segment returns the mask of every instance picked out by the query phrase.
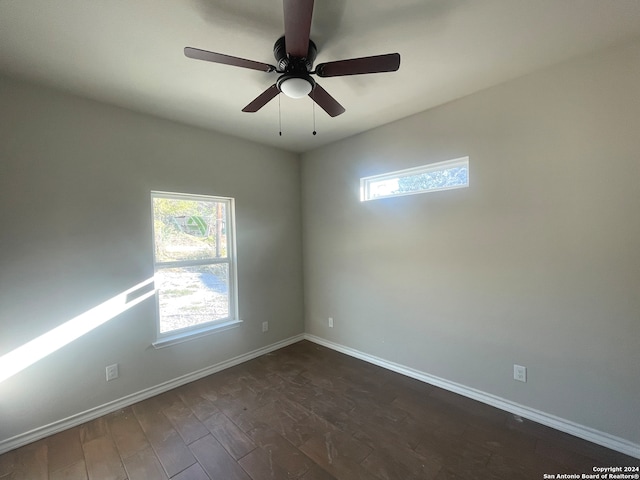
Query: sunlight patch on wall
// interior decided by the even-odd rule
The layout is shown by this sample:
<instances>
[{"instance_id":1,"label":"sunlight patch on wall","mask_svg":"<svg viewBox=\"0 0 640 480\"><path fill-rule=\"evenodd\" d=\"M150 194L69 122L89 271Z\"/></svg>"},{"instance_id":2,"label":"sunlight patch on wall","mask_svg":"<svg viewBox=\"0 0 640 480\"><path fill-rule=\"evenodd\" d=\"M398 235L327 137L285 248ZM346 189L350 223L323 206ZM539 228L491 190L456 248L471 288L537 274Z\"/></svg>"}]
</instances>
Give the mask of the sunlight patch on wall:
<instances>
[{"instance_id":1,"label":"sunlight patch on wall","mask_svg":"<svg viewBox=\"0 0 640 480\"><path fill-rule=\"evenodd\" d=\"M155 287L149 290L149 286L153 287L153 277L152 277L128 289L106 301L90 309L55 328L0 357L0 383L18 373L49 355L136 305L155 295Z\"/></svg>"}]
</instances>

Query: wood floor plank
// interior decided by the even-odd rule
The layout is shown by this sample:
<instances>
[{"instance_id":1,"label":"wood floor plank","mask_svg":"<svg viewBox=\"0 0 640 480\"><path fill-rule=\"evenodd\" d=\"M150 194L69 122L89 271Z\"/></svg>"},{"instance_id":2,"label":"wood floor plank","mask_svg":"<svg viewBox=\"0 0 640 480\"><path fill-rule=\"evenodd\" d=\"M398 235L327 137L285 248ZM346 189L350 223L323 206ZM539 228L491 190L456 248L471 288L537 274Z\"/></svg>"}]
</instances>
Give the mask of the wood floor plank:
<instances>
[{"instance_id":1,"label":"wood floor plank","mask_svg":"<svg viewBox=\"0 0 640 480\"><path fill-rule=\"evenodd\" d=\"M243 457L238 462L249 475L252 480L272 480L292 478L285 469L282 468L278 463L274 462L271 453L260 448L256 448L251 452Z\"/></svg>"},{"instance_id":2,"label":"wood floor plank","mask_svg":"<svg viewBox=\"0 0 640 480\"><path fill-rule=\"evenodd\" d=\"M464 435L466 440L505 457L509 457L518 458L529 455L533 455L536 447L536 440L518 431L505 429L503 426L496 426L489 428L480 428L474 425L470 425L465 431Z\"/></svg>"},{"instance_id":3,"label":"wood floor plank","mask_svg":"<svg viewBox=\"0 0 640 480\"><path fill-rule=\"evenodd\" d=\"M13 472L8 475L11 480L48 480L48 447L45 439L26 446L19 450L14 457Z\"/></svg>"},{"instance_id":4,"label":"wood floor plank","mask_svg":"<svg viewBox=\"0 0 640 480\"><path fill-rule=\"evenodd\" d=\"M222 413L218 413L205 420L204 424L211 433L230 454L237 460L256 448L252 440L238 427L227 417Z\"/></svg>"},{"instance_id":5,"label":"wood floor plank","mask_svg":"<svg viewBox=\"0 0 640 480\"><path fill-rule=\"evenodd\" d=\"M238 365L217 373L217 374L206 378L206 383L202 383L205 388L204 395L214 402L218 395L231 395L243 389L246 383L256 379L252 375L247 372L245 365Z\"/></svg>"},{"instance_id":6,"label":"wood floor plank","mask_svg":"<svg viewBox=\"0 0 640 480\"><path fill-rule=\"evenodd\" d=\"M212 415L219 412L219 410L212 401L201 394L202 389L201 382L194 382L183 387L177 392L179 397L192 411L198 420L203 421Z\"/></svg>"},{"instance_id":7,"label":"wood floor plank","mask_svg":"<svg viewBox=\"0 0 640 480\"><path fill-rule=\"evenodd\" d=\"M213 479L236 480L251 480L248 475L225 449L211 434L192 443L189 447L206 473Z\"/></svg>"},{"instance_id":8,"label":"wood floor plank","mask_svg":"<svg viewBox=\"0 0 640 480\"><path fill-rule=\"evenodd\" d=\"M443 466L443 458L437 455L430 455L426 457L417 453L401 444L394 442L385 443L381 442L376 447L361 463L363 467L373 474L385 480L402 479L413 479L432 478L436 476Z\"/></svg>"},{"instance_id":9,"label":"wood floor plank","mask_svg":"<svg viewBox=\"0 0 640 480\"><path fill-rule=\"evenodd\" d=\"M222 394L218 396L214 403L220 410L232 420L246 411L253 411L276 399L280 395L272 389L268 389L262 392L257 393L252 389L245 386L236 390L231 394Z\"/></svg>"},{"instance_id":10,"label":"wood floor plank","mask_svg":"<svg viewBox=\"0 0 640 480\"><path fill-rule=\"evenodd\" d=\"M48 468L50 473L81 461L84 463L84 455L80 438L80 429L76 427L61 432L52 436L47 438L48 452Z\"/></svg>"},{"instance_id":11,"label":"wood floor plank","mask_svg":"<svg viewBox=\"0 0 640 480\"><path fill-rule=\"evenodd\" d=\"M248 436L263 450L269 454L271 459L286 471L289 477L294 478L298 478L306 473L314 465L313 461L286 439L270 428L265 425L254 429L248 432Z\"/></svg>"},{"instance_id":12,"label":"wood floor plank","mask_svg":"<svg viewBox=\"0 0 640 480\"><path fill-rule=\"evenodd\" d=\"M348 418L351 411L356 407L356 403L346 395L339 395L328 391L324 391L319 387L311 385L303 386L296 386L288 384L281 392L288 399L302 405L311 412L327 420L335 425L345 423Z\"/></svg>"},{"instance_id":13,"label":"wood floor plank","mask_svg":"<svg viewBox=\"0 0 640 480\"><path fill-rule=\"evenodd\" d=\"M546 435L540 435L539 433L535 435L538 440L537 448L541 447L544 442L548 447L557 451L565 451L569 455L578 454L578 463L582 463L584 457L589 458L594 465L606 459L607 466L629 466L629 461L628 457L620 453L589 442L587 442L574 436L545 427L546 429ZM530 425L534 422L523 420L508 423L508 428L515 429L514 425L518 426L521 432L524 425ZM575 465L576 461L575 458L569 462Z\"/></svg>"},{"instance_id":14,"label":"wood floor plank","mask_svg":"<svg viewBox=\"0 0 640 480\"><path fill-rule=\"evenodd\" d=\"M491 452L473 443L463 440L455 444L455 449L446 450L443 460L443 467L441 472L449 472L463 479L477 477L492 480L496 478L495 474L489 472L487 466L491 456ZM429 449L421 453L427 456L432 452Z\"/></svg>"},{"instance_id":15,"label":"wood floor plank","mask_svg":"<svg viewBox=\"0 0 640 480\"><path fill-rule=\"evenodd\" d=\"M553 442L543 441L539 441L535 448L535 453L542 458L546 458L577 471L591 468L593 464L594 460L586 456L571 450L558 448Z\"/></svg>"},{"instance_id":16,"label":"wood floor plank","mask_svg":"<svg viewBox=\"0 0 640 480\"><path fill-rule=\"evenodd\" d=\"M117 452L115 445L110 437L101 436L82 443L89 480L126 480L126 475L119 455Z\"/></svg>"},{"instance_id":17,"label":"wood floor plank","mask_svg":"<svg viewBox=\"0 0 640 480\"><path fill-rule=\"evenodd\" d=\"M190 467L173 477L172 476L172 480L210 480L210 478L205 472L198 462Z\"/></svg>"},{"instance_id":18,"label":"wood floor plank","mask_svg":"<svg viewBox=\"0 0 640 480\"><path fill-rule=\"evenodd\" d=\"M412 392L408 395L404 394L399 394L396 399L392 402L391 406L407 413L413 423L417 423L426 429L431 430L441 430L456 434L461 434L467 427L468 423L456 412L455 413L450 410L451 407L441 400L426 396L414 396Z\"/></svg>"},{"instance_id":19,"label":"wood floor plank","mask_svg":"<svg viewBox=\"0 0 640 480\"><path fill-rule=\"evenodd\" d=\"M80 439L83 444L88 441L103 437L108 437L110 434L108 427L108 420L106 416L103 416L91 421L84 424L79 427Z\"/></svg>"},{"instance_id":20,"label":"wood floor plank","mask_svg":"<svg viewBox=\"0 0 640 480\"><path fill-rule=\"evenodd\" d=\"M519 459L504 457L498 454L492 454L486 466L487 471L500 478L516 478L524 480L539 480L544 478L544 474L549 472L578 473L593 473L584 471L580 472L571 472L564 466L558 463L551 462L545 459L535 456L527 456Z\"/></svg>"},{"instance_id":21,"label":"wood floor plank","mask_svg":"<svg viewBox=\"0 0 640 480\"><path fill-rule=\"evenodd\" d=\"M448 406L447 410L451 411L451 415L464 419L467 424L483 428L487 426L503 425L507 422L508 413L472 399L452 392L441 389L433 389L428 397L441 400Z\"/></svg>"},{"instance_id":22,"label":"wood floor plank","mask_svg":"<svg viewBox=\"0 0 640 480\"><path fill-rule=\"evenodd\" d=\"M210 432L198 419L190 408L188 408L181 400L175 402L169 407L164 409L163 412L168 419L187 445L198 439L203 437Z\"/></svg>"},{"instance_id":23,"label":"wood floor plank","mask_svg":"<svg viewBox=\"0 0 640 480\"><path fill-rule=\"evenodd\" d=\"M301 478L301 480L335 480L336 478L318 465L314 464Z\"/></svg>"},{"instance_id":24,"label":"wood floor plank","mask_svg":"<svg viewBox=\"0 0 640 480\"><path fill-rule=\"evenodd\" d=\"M338 479L343 480L365 480L379 478L364 468L360 463L363 460L373 451L368 447L355 439L346 437L342 432L338 433L334 432L327 432L322 435L316 435L300 446L301 450L314 461L325 470Z\"/></svg>"},{"instance_id":25,"label":"wood floor plank","mask_svg":"<svg viewBox=\"0 0 640 480\"><path fill-rule=\"evenodd\" d=\"M131 407L129 407L108 416L108 423L111 435L122 458L126 458L136 453L149 447L150 445Z\"/></svg>"},{"instance_id":26,"label":"wood floor plank","mask_svg":"<svg viewBox=\"0 0 640 480\"><path fill-rule=\"evenodd\" d=\"M88 480L88 475L84 459L61 469L51 472L49 476L49 480Z\"/></svg>"},{"instance_id":27,"label":"wood floor plank","mask_svg":"<svg viewBox=\"0 0 640 480\"><path fill-rule=\"evenodd\" d=\"M279 394L275 392L273 387L266 387L263 391L259 391L257 385L250 385L245 382L240 389L231 394L224 394L219 396L215 403L223 413L233 420L239 415L247 411L254 411L260 408L278 398ZM263 380L256 380L256 382L263 383Z\"/></svg>"},{"instance_id":28,"label":"wood floor plank","mask_svg":"<svg viewBox=\"0 0 640 480\"><path fill-rule=\"evenodd\" d=\"M412 392L416 395L422 397L426 396L438 388L434 386L421 381L414 378L403 375L399 375L392 371L388 370L383 373L386 378L383 385L383 389L388 391L395 392L397 397L398 392Z\"/></svg>"},{"instance_id":29,"label":"wood floor plank","mask_svg":"<svg viewBox=\"0 0 640 480\"><path fill-rule=\"evenodd\" d=\"M171 477L194 464L196 460L178 433L173 427L161 410L167 406L167 398L156 401L142 402L133 406L133 410L140 424L167 474Z\"/></svg>"},{"instance_id":30,"label":"wood floor plank","mask_svg":"<svg viewBox=\"0 0 640 480\"><path fill-rule=\"evenodd\" d=\"M16 464L16 460L17 454L23 449L18 449L16 450L10 451L0 456L0 478L4 477L8 477L15 469Z\"/></svg>"},{"instance_id":31,"label":"wood floor plank","mask_svg":"<svg viewBox=\"0 0 640 480\"><path fill-rule=\"evenodd\" d=\"M172 476L193 465L196 461L192 454L177 433L175 432L168 432L162 436L154 436L150 441L159 459L168 475Z\"/></svg>"},{"instance_id":32,"label":"wood floor plank","mask_svg":"<svg viewBox=\"0 0 640 480\"><path fill-rule=\"evenodd\" d=\"M332 430L337 430L337 428L325 420L311 412L303 406L296 402L292 401L285 397L283 397L259 409L252 413L253 418L258 418L296 446L299 446L315 435L320 434Z\"/></svg>"},{"instance_id":33,"label":"wood floor plank","mask_svg":"<svg viewBox=\"0 0 640 480\"><path fill-rule=\"evenodd\" d=\"M386 415L381 415L376 411L363 410L358 407L349 413L349 431L358 439L372 446L378 445L382 442L391 442L403 445L408 448L412 449L416 447L420 442L424 433L424 428L410 419L406 418L400 421L395 421L391 419Z\"/></svg>"},{"instance_id":34,"label":"wood floor plank","mask_svg":"<svg viewBox=\"0 0 640 480\"><path fill-rule=\"evenodd\" d=\"M123 460L126 472L128 476L128 480L148 480L152 479L162 480L168 478L160 462L152 449L149 447L139 451Z\"/></svg>"},{"instance_id":35,"label":"wood floor plank","mask_svg":"<svg viewBox=\"0 0 640 480\"><path fill-rule=\"evenodd\" d=\"M376 450L369 455L362 465L368 471L373 475L383 480L392 480L396 479L411 480L416 480L420 478L433 478L434 474L437 474L441 468L439 468L434 472L428 476L424 473L420 475L411 471L408 466L399 461L382 451Z\"/></svg>"},{"instance_id":36,"label":"wood floor plank","mask_svg":"<svg viewBox=\"0 0 640 480\"><path fill-rule=\"evenodd\" d=\"M258 427L266 426L264 414L270 407L270 404L255 411L247 411L233 419L234 424L236 424L242 431L246 433Z\"/></svg>"}]
</instances>

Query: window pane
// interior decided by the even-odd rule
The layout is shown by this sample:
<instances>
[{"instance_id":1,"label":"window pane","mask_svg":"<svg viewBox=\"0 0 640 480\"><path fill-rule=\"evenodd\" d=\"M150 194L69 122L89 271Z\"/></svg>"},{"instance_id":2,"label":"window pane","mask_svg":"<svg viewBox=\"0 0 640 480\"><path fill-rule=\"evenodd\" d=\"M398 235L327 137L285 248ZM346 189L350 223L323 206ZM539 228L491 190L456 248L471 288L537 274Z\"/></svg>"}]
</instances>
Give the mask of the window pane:
<instances>
[{"instance_id":1,"label":"window pane","mask_svg":"<svg viewBox=\"0 0 640 480\"><path fill-rule=\"evenodd\" d=\"M155 278L155 285L158 290L160 322L160 334L229 317L229 264L220 264L192 267L170 268L161 268L156 271Z\"/></svg>"},{"instance_id":2,"label":"window pane","mask_svg":"<svg viewBox=\"0 0 640 480\"><path fill-rule=\"evenodd\" d=\"M397 178L397 186L396 190L390 193L401 193L440 189L457 186L464 186L468 185L468 171L467 167L455 167L435 171Z\"/></svg>"},{"instance_id":3,"label":"window pane","mask_svg":"<svg viewBox=\"0 0 640 480\"><path fill-rule=\"evenodd\" d=\"M361 178L361 200L364 201L382 198L449 189L467 187L469 183L469 157L461 158L388 173Z\"/></svg>"},{"instance_id":4,"label":"window pane","mask_svg":"<svg viewBox=\"0 0 640 480\"><path fill-rule=\"evenodd\" d=\"M200 260L210 258L228 258L226 229L227 203L223 201L208 201L166 198L153 197L155 247L156 261L161 262L189 260Z\"/></svg>"}]
</instances>

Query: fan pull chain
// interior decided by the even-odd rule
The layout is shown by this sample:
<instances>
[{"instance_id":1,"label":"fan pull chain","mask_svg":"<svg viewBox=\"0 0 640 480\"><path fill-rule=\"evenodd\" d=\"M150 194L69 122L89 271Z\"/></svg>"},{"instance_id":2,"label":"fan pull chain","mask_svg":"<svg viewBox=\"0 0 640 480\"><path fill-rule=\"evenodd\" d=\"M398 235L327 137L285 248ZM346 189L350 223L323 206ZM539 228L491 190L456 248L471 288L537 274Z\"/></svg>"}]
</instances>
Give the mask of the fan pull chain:
<instances>
[{"instance_id":1,"label":"fan pull chain","mask_svg":"<svg viewBox=\"0 0 640 480\"><path fill-rule=\"evenodd\" d=\"M314 96L315 92L315 87L314 90L312 92L312 104L313 124L313 132L312 132L314 136L318 133L316 131L315 112L315 100Z\"/></svg>"},{"instance_id":2,"label":"fan pull chain","mask_svg":"<svg viewBox=\"0 0 640 480\"><path fill-rule=\"evenodd\" d=\"M279 136L282 136L281 121L281 103L280 94L278 94L278 100L279 118Z\"/></svg>"}]
</instances>

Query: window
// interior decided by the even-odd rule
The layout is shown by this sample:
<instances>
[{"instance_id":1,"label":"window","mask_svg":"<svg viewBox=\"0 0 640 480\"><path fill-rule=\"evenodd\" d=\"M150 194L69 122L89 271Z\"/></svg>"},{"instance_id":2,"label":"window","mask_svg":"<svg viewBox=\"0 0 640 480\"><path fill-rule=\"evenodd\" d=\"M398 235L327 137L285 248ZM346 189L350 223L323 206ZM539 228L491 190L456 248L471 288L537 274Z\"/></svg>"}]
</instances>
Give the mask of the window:
<instances>
[{"instance_id":1,"label":"window","mask_svg":"<svg viewBox=\"0 0 640 480\"><path fill-rule=\"evenodd\" d=\"M157 291L158 315L158 340L157 344L174 343L187 337L209 333L213 330L238 323L234 230L234 204L231 198L156 192L152 192L155 286Z\"/></svg>"},{"instance_id":2,"label":"window","mask_svg":"<svg viewBox=\"0 0 640 480\"><path fill-rule=\"evenodd\" d=\"M361 201L367 201L382 198L406 195L457 188L468 187L468 168L469 157L461 158L378 175L361 178Z\"/></svg>"}]
</instances>

